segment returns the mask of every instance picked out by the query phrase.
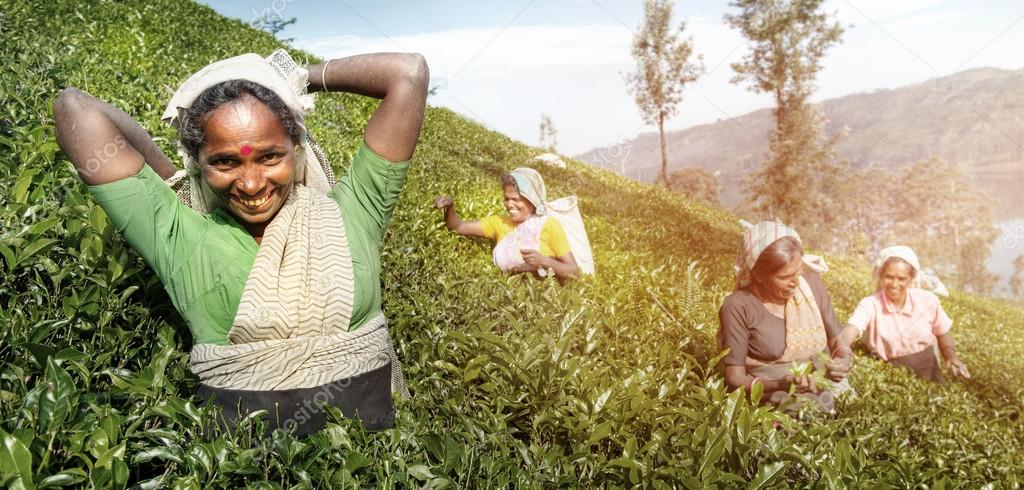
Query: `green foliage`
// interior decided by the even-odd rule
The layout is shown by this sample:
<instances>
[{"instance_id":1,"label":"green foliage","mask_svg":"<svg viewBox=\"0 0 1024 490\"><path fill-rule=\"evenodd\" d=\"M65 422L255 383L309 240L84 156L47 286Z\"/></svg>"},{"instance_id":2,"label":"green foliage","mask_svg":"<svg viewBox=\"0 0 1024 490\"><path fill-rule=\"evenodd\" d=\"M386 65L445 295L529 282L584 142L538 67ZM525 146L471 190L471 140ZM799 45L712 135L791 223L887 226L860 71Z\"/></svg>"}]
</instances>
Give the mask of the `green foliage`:
<instances>
[{"instance_id":1,"label":"green foliage","mask_svg":"<svg viewBox=\"0 0 1024 490\"><path fill-rule=\"evenodd\" d=\"M822 67L821 61L827 49L840 41L843 28L821 9L824 0L734 0L729 6L739 9L738 13L725 15L725 22L737 29L750 41L750 48L741 61L731 65L735 72L734 83L748 82L752 91L772 94L776 100L777 129L781 127L790 110L798 110L807 103L807 99L813 93L815 77Z\"/></svg>"},{"instance_id":2,"label":"green foliage","mask_svg":"<svg viewBox=\"0 0 1024 490\"><path fill-rule=\"evenodd\" d=\"M719 194L719 185L715 176L703 168L697 167L684 167L671 172L669 179L669 188L673 190L681 193L690 199L702 201L714 205L719 205L718 192Z\"/></svg>"},{"instance_id":3,"label":"green foliage","mask_svg":"<svg viewBox=\"0 0 1024 490\"><path fill-rule=\"evenodd\" d=\"M714 347L718 305L731 288L731 260L740 231L734 217L661 189L625 180L570 160L568 169L542 168L551 195L579 194L598 265L598 275L568 287L499 274L490 263L489 244L448 234L431 204L437 193L457 194L469 217L501 211L497 176L532 157L531 149L443 109L429 108L407 188L396 211L382 252L384 304L414 398L400 403L395 429L371 434L336 414L326 430L302 440L283 433L262 437L263 415L256 415L231 434L203 431L214 410L194 404L195 377L187 369L191 338L156 278L115 231L54 144L51 101L64 86L77 85L135 115L171 155L173 134L157 121L170 91L191 72L210 61L248 51L266 53L279 45L270 35L218 16L208 8L178 0L72 3L2 0L0 96L0 326L0 482L7 487L183 488L532 487L772 488L789 486L837 488L1020 487L1024 441L1021 418L1024 339L1020 309L958 293L944 303L952 319L959 352L976 376L970 384L932 385L874 360L859 356L851 380L861 396L839 407L841 418L796 421L725 389ZM375 103L356 96L323 95L309 127L341 170L351 158ZM871 289L868 270L836 258L827 278L840 319Z\"/></svg>"},{"instance_id":4,"label":"green foliage","mask_svg":"<svg viewBox=\"0 0 1024 490\"><path fill-rule=\"evenodd\" d=\"M986 265L999 232L994 223L993 211L996 202L973 186L970 177L957 167L935 159L907 166L901 171L893 184L891 194L901 196L892 202L892 238L913 247L924 258L936 258L931 262L941 277L949 278L954 286L979 292L990 292L997 278L988 271Z\"/></svg>"}]
</instances>

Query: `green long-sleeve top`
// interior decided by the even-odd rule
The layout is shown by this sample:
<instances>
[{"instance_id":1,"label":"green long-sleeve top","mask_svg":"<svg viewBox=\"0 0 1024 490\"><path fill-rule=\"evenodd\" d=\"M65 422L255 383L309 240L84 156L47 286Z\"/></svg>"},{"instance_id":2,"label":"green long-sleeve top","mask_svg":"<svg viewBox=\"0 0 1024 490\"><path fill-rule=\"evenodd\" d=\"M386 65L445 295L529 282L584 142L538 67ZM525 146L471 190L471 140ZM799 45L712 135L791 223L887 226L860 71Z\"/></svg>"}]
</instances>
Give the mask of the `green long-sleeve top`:
<instances>
[{"instance_id":1,"label":"green long-sleeve top","mask_svg":"<svg viewBox=\"0 0 1024 490\"><path fill-rule=\"evenodd\" d=\"M174 193L147 164L136 175L105 184L90 187L91 192L128 243L140 254L161 280L175 307L187 322L196 343L225 344L259 246L240 222L221 208L205 216L183 205ZM349 328L354 331L381 311L380 264L380 248L383 236L406 178L410 162L390 163L363 143L346 173L328 194L338 203L344 222L354 270L354 305Z\"/></svg>"}]
</instances>

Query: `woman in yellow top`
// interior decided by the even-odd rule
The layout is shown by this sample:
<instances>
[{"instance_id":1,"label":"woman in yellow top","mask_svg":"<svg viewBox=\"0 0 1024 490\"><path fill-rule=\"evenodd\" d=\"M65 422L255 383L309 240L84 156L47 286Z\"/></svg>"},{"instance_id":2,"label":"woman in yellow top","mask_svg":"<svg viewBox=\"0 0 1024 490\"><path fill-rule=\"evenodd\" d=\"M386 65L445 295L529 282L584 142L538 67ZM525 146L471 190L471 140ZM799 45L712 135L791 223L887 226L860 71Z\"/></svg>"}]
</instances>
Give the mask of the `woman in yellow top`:
<instances>
[{"instance_id":1,"label":"woman in yellow top","mask_svg":"<svg viewBox=\"0 0 1024 490\"><path fill-rule=\"evenodd\" d=\"M477 221L463 221L455 210L453 199L449 196L439 196L435 201L435 207L444 210L445 221L448 229L460 235L486 237L496 242L492 257L495 263L502 271L514 274L531 273L541 277L552 274L562 282L579 277L579 270L564 230L558 220L547 215L545 186L539 172L522 166L503 176L501 182L504 193L504 204L509 216L492 215Z\"/></svg>"}]
</instances>

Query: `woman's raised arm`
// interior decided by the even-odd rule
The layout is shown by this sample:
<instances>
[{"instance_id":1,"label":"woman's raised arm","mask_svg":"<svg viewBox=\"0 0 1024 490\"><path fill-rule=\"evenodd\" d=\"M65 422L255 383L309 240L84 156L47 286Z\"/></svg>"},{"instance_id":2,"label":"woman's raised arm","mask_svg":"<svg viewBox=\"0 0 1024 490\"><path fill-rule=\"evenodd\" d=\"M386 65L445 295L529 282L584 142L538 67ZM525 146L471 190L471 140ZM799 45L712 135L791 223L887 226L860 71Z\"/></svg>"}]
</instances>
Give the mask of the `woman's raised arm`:
<instances>
[{"instance_id":1,"label":"woman's raised arm","mask_svg":"<svg viewBox=\"0 0 1024 490\"><path fill-rule=\"evenodd\" d=\"M57 142L72 162L85 183L95 185L112 182L138 173L144 163L148 163L160 177L167 179L176 172L176 168L153 141L148 132L123 111L86 93L72 87L64 89L54 102Z\"/></svg>"},{"instance_id":2,"label":"woman's raised arm","mask_svg":"<svg viewBox=\"0 0 1024 490\"><path fill-rule=\"evenodd\" d=\"M369 120L364 135L365 142L373 151L391 162L404 162L412 157L422 125L429 81L429 71L425 58L419 54L397 53L375 53L335 59L322 64L309 65L309 91L342 91L382 99L381 103Z\"/></svg>"},{"instance_id":3,"label":"woman's raised arm","mask_svg":"<svg viewBox=\"0 0 1024 490\"><path fill-rule=\"evenodd\" d=\"M445 224L450 231L460 235L481 237L485 236L481 225L479 221L463 221L459 216L454 207L454 203L452 198L448 196L438 196L435 201L435 208L442 209L444 213Z\"/></svg>"}]
</instances>

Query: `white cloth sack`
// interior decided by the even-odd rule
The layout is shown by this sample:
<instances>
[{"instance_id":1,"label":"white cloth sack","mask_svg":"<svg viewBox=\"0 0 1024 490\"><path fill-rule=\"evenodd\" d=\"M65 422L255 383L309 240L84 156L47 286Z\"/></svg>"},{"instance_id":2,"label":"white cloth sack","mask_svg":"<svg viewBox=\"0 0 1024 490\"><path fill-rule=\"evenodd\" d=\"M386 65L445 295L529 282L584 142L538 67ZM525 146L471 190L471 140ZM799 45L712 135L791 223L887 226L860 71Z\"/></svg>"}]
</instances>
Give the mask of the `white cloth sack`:
<instances>
[{"instance_id":1,"label":"white cloth sack","mask_svg":"<svg viewBox=\"0 0 1024 490\"><path fill-rule=\"evenodd\" d=\"M542 154L535 156L533 160L541 161L552 166L559 168L566 168L567 166L565 162L557 155L553 153L542 153Z\"/></svg>"},{"instance_id":2,"label":"white cloth sack","mask_svg":"<svg viewBox=\"0 0 1024 490\"><path fill-rule=\"evenodd\" d=\"M583 273L593 275L595 271L595 265L592 251L582 218L578 208L578 201L576 195L571 195L546 203L548 215L558 220L565 232L572 252L579 268Z\"/></svg>"}]
</instances>

